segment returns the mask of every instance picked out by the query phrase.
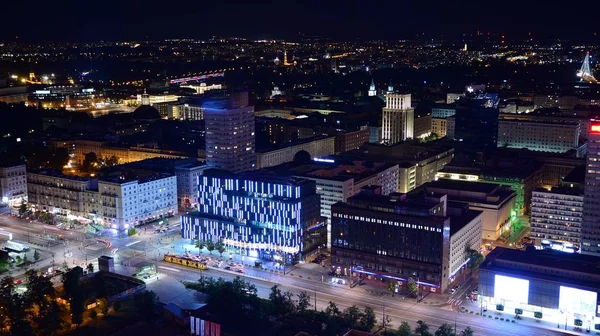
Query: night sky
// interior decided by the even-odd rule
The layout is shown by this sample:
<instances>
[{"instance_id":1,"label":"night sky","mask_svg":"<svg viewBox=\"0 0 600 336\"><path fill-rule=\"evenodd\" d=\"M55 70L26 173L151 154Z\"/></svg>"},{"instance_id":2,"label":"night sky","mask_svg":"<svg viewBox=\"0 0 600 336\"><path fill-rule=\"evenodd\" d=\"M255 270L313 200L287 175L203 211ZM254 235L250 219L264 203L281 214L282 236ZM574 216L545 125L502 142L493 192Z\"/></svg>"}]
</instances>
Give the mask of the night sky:
<instances>
[{"instance_id":1,"label":"night sky","mask_svg":"<svg viewBox=\"0 0 600 336\"><path fill-rule=\"evenodd\" d=\"M107 0L103 1L67 0L15 0L3 2L0 39L14 40L16 35L21 40L83 40L153 38L161 39L178 37L205 38L215 35L224 36L243 36L253 38L295 37L300 33L311 36L317 35L338 38L382 38L389 39L412 38L418 33L424 33L428 36L455 36L476 31L502 33L507 34L507 40L521 38L531 31L536 38L563 38L585 40L593 37L594 29L599 32L598 17L593 17L599 6L591 2L540 0L505 1L471 0L461 1L443 0L401 1L368 1L286 0L282 1L174 0Z\"/></svg>"}]
</instances>

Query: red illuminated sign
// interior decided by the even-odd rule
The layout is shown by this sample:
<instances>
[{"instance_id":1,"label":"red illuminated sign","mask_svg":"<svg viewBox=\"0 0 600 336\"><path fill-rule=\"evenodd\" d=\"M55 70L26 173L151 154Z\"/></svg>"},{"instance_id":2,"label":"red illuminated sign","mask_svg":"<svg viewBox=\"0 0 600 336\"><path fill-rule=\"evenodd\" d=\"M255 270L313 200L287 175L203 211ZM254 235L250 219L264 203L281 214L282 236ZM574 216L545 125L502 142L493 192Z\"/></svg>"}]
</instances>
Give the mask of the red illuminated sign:
<instances>
[{"instance_id":1,"label":"red illuminated sign","mask_svg":"<svg viewBox=\"0 0 600 336\"><path fill-rule=\"evenodd\" d=\"M600 124L592 124L591 127L590 131L591 133L595 133L600 134Z\"/></svg>"}]
</instances>

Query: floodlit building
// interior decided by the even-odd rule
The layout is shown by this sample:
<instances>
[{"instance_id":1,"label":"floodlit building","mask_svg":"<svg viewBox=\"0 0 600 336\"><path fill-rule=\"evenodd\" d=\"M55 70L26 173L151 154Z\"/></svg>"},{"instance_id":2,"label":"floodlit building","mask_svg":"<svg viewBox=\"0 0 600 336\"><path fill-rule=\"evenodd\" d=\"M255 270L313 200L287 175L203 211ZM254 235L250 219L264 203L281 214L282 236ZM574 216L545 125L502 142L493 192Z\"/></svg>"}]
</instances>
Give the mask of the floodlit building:
<instances>
[{"instance_id":1,"label":"floodlit building","mask_svg":"<svg viewBox=\"0 0 600 336\"><path fill-rule=\"evenodd\" d=\"M391 92L386 93L386 105L383 109L382 120L382 143L387 144L394 144L413 138L414 124L414 110L411 105L411 94L399 94Z\"/></svg>"},{"instance_id":2,"label":"floodlit building","mask_svg":"<svg viewBox=\"0 0 600 336\"><path fill-rule=\"evenodd\" d=\"M289 177L280 177L272 175L264 175L259 172L249 172L236 175L223 170L209 169L204 172L199 184L199 200L198 211L182 215L182 237L195 240L219 242L241 254L268 260L284 260L287 264L302 260L306 254L316 250L326 242L325 228L319 213L319 196L316 192L316 185L314 181Z\"/></svg>"},{"instance_id":3,"label":"floodlit building","mask_svg":"<svg viewBox=\"0 0 600 336\"><path fill-rule=\"evenodd\" d=\"M486 309L490 315L498 311L513 315L516 309L521 309L523 316L551 322L569 330L578 325L584 328L597 329L594 325L597 321L598 294L600 290L600 274L597 269L598 261L596 257L573 253L566 253L557 251L529 249L525 251L500 247L496 247L479 267L479 294L481 295L482 309Z\"/></svg>"},{"instance_id":4,"label":"floodlit building","mask_svg":"<svg viewBox=\"0 0 600 336\"><path fill-rule=\"evenodd\" d=\"M0 204L7 204L13 206L27 200L27 175L26 168L24 164L9 166L0 166Z\"/></svg>"},{"instance_id":5,"label":"floodlit building","mask_svg":"<svg viewBox=\"0 0 600 336\"><path fill-rule=\"evenodd\" d=\"M578 148L580 133L579 123L558 123L540 122L516 120L503 119L498 122L498 147L519 148L525 148L536 151L553 152L557 152L561 153Z\"/></svg>"},{"instance_id":6,"label":"floodlit building","mask_svg":"<svg viewBox=\"0 0 600 336\"><path fill-rule=\"evenodd\" d=\"M336 137L319 136L315 137L303 139L282 146L278 146L273 148L269 148L258 151L256 155L257 169L266 168L293 161L296 154L301 151L307 152L311 157L315 158L326 157L335 153L335 143Z\"/></svg>"}]
</instances>

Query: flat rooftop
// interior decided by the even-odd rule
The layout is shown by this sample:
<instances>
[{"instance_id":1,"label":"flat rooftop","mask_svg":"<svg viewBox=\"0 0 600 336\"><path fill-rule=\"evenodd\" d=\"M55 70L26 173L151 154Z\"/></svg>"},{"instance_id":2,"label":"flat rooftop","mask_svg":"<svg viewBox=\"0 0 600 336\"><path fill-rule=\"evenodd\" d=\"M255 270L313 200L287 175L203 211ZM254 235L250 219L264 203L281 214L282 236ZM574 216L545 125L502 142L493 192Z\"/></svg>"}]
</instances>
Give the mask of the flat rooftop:
<instances>
[{"instance_id":1,"label":"flat rooftop","mask_svg":"<svg viewBox=\"0 0 600 336\"><path fill-rule=\"evenodd\" d=\"M291 175L282 175L274 171L262 170L243 172L236 174L226 170L214 168L210 168L203 172L204 176L224 178L235 178L245 180L278 184L282 185L299 186L309 184L313 184L314 182L310 180L295 177Z\"/></svg>"},{"instance_id":2,"label":"flat rooftop","mask_svg":"<svg viewBox=\"0 0 600 336\"><path fill-rule=\"evenodd\" d=\"M306 163L291 162L272 167L264 168L258 171L263 172L275 172L280 175L287 175L304 177L308 178L338 181L346 181L352 179L356 182L372 176L396 165L382 161L370 161L350 160L341 158L334 156L328 158L333 162L318 162L314 161Z\"/></svg>"},{"instance_id":3,"label":"flat rooftop","mask_svg":"<svg viewBox=\"0 0 600 336\"><path fill-rule=\"evenodd\" d=\"M549 270L562 270L584 274L590 274L596 279L600 273L600 257L585 255L577 253L567 253L559 251L549 250L519 250L500 247L496 247L493 251L488 254L485 261L481 264L480 269L484 269L492 271L502 271L510 273L520 273L526 276L544 278L553 281L559 281L566 280L570 282L576 282L599 288L600 281L588 280L582 280L570 277L568 278L562 277L555 272L553 273ZM528 265L534 265L550 271L548 273L540 272L526 266ZM514 263L522 267L511 267L497 263L502 261Z\"/></svg>"},{"instance_id":4,"label":"flat rooftop","mask_svg":"<svg viewBox=\"0 0 600 336\"><path fill-rule=\"evenodd\" d=\"M460 190L489 194L493 193L499 186L497 184L480 182L474 182L457 180L445 179L439 179L439 180L428 183L424 185L429 188L443 189Z\"/></svg>"},{"instance_id":5,"label":"flat rooftop","mask_svg":"<svg viewBox=\"0 0 600 336\"><path fill-rule=\"evenodd\" d=\"M328 136L318 135L320 136L315 136L307 138L300 139L296 141L291 142L280 145L274 146L267 146L256 150L257 153L264 153L278 150L282 149L299 145L306 144L311 142L318 141L330 138L336 138L333 136Z\"/></svg>"}]
</instances>

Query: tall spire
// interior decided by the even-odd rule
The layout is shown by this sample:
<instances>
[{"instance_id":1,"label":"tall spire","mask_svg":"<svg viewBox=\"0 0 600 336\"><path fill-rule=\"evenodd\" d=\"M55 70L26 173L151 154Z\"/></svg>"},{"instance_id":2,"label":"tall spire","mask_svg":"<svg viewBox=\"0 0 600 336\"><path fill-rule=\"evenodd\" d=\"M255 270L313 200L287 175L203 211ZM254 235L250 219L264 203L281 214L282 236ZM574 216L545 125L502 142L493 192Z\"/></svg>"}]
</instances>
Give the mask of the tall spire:
<instances>
[{"instance_id":1,"label":"tall spire","mask_svg":"<svg viewBox=\"0 0 600 336\"><path fill-rule=\"evenodd\" d=\"M376 96L377 92L376 94L376 89L375 84L373 78L369 88L368 95L368 96L372 97L370 96Z\"/></svg>"},{"instance_id":2,"label":"tall spire","mask_svg":"<svg viewBox=\"0 0 600 336\"><path fill-rule=\"evenodd\" d=\"M390 93L394 91L394 86L393 88L392 80L389 81L391 82L389 82L387 91Z\"/></svg>"}]
</instances>

